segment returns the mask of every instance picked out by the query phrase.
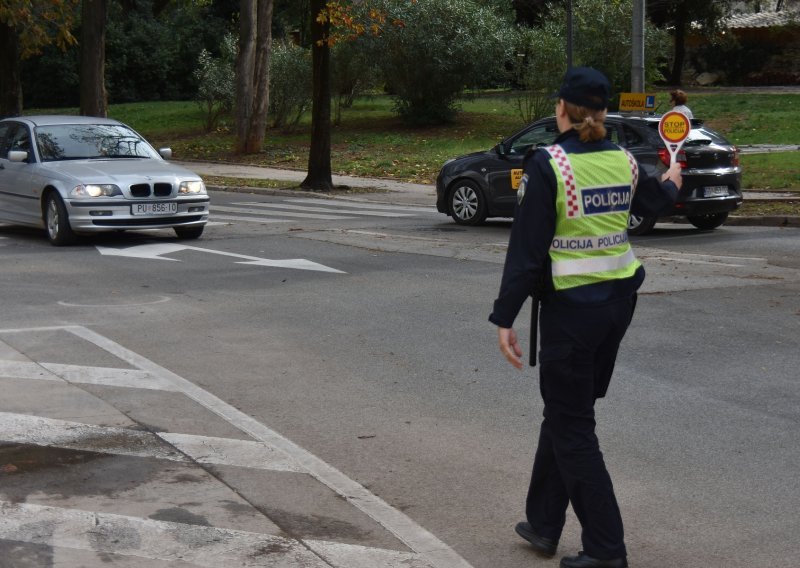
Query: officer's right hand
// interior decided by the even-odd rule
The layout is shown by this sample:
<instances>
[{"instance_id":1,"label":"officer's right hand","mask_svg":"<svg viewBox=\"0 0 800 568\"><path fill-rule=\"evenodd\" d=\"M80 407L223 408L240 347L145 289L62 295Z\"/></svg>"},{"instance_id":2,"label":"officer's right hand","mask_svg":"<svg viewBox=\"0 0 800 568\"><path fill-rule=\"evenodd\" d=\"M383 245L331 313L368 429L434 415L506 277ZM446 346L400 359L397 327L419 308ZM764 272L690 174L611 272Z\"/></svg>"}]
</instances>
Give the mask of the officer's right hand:
<instances>
[{"instance_id":1,"label":"officer's right hand","mask_svg":"<svg viewBox=\"0 0 800 568\"><path fill-rule=\"evenodd\" d=\"M498 332L499 346L502 353L511 364L518 369L523 369L523 364L521 360L522 353L522 349L518 342L517 335L513 328L506 328L498 327Z\"/></svg>"},{"instance_id":2,"label":"officer's right hand","mask_svg":"<svg viewBox=\"0 0 800 568\"><path fill-rule=\"evenodd\" d=\"M680 164L675 160L670 166L666 172L661 177L662 181L670 180L680 189L682 185L682 177L681 168Z\"/></svg>"}]
</instances>

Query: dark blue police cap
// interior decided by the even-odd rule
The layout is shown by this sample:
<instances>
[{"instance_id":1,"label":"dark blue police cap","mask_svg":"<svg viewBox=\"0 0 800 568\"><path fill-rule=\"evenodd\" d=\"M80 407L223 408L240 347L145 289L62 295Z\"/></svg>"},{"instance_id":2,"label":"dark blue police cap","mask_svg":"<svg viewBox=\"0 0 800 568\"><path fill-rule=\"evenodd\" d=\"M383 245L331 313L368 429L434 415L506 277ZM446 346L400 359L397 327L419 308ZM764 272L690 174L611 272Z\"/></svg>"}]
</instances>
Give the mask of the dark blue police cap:
<instances>
[{"instance_id":1,"label":"dark blue police cap","mask_svg":"<svg viewBox=\"0 0 800 568\"><path fill-rule=\"evenodd\" d=\"M555 96L575 105L597 110L607 109L610 95L610 85L608 79L598 70L588 67L573 67L566 72L561 87Z\"/></svg>"}]
</instances>

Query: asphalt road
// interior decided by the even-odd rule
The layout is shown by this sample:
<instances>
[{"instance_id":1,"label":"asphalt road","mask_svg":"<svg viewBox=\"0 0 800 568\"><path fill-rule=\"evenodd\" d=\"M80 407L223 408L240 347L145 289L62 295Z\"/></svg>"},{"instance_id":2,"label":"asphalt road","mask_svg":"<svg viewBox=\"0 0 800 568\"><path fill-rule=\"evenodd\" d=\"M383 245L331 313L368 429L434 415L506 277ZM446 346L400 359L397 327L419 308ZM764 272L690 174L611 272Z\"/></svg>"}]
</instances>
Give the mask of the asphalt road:
<instances>
[{"instance_id":1,"label":"asphalt road","mask_svg":"<svg viewBox=\"0 0 800 568\"><path fill-rule=\"evenodd\" d=\"M541 408L534 371L516 372L497 353L494 329L486 320L498 287L509 223L500 219L478 228L460 227L426 207L215 192L211 223L200 241L178 241L166 230L99 237L59 250L35 232L0 225L1 298L0 353L0 420L6 435L0 449L0 566L178 566L501 567L558 566L535 556L512 531L521 517ZM632 242L649 272L634 322L626 338L608 398L598 403L598 431L625 518L631 566L662 568L681 566L738 567L793 565L800 503L798 429L800 346L800 229L732 226L705 233L672 223ZM579 527L571 515L558 553L570 554L579 550ZM520 315L522 341L527 345L527 315Z\"/></svg>"}]
</instances>

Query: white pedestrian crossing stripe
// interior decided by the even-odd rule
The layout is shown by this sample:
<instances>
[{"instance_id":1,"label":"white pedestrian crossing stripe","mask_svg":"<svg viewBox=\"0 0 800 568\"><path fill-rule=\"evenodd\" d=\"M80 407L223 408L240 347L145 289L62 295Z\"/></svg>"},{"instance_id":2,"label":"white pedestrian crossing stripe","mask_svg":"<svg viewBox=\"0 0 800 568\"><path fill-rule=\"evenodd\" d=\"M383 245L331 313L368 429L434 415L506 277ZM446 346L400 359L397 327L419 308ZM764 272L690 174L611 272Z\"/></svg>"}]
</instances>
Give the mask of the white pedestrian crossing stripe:
<instances>
[{"instance_id":1,"label":"white pedestrian crossing stripe","mask_svg":"<svg viewBox=\"0 0 800 568\"><path fill-rule=\"evenodd\" d=\"M182 561L196 566L212 568L230 567L331 568L432 568L421 554L378 549L310 539L300 541L279 536L238 530L157 520L26 503L0 502L0 539L12 541L168 561Z\"/></svg>"},{"instance_id":2,"label":"white pedestrian crossing stripe","mask_svg":"<svg viewBox=\"0 0 800 568\"><path fill-rule=\"evenodd\" d=\"M436 213L433 208L377 204L328 199L297 198L284 200L280 202L235 202L223 205L212 204L210 208L211 220L224 221L249 222L262 224L283 223L298 220L319 220L324 221L353 220L367 217L388 218L404 218Z\"/></svg>"},{"instance_id":3,"label":"white pedestrian crossing stripe","mask_svg":"<svg viewBox=\"0 0 800 568\"><path fill-rule=\"evenodd\" d=\"M355 209L383 210L411 212L421 214L428 214L439 215L437 211L432 207L412 206L391 205L387 204L367 203L330 199L299 198L287 199L286 202L294 203L309 204L330 205Z\"/></svg>"},{"instance_id":4,"label":"white pedestrian crossing stripe","mask_svg":"<svg viewBox=\"0 0 800 568\"><path fill-rule=\"evenodd\" d=\"M309 212L328 213L344 213L348 215L386 217L405 217L412 216L408 213L393 212L382 210L372 210L368 211L356 210L346 210L298 205L292 205L273 203L248 202L246 203L237 203L234 205L239 205L258 208L274 212L273 210L293 210ZM348 203L347 207L351 206Z\"/></svg>"},{"instance_id":5,"label":"white pedestrian crossing stripe","mask_svg":"<svg viewBox=\"0 0 800 568\"><path fill-rule=\"evenodd\" d=\"M307 213L295 211L280 212L280 214L287 217L324 220L336 220L353 219L344 215L334 215ZM212 204L211 209L212 216L215 211L245 214L253 214L258 215L266 213L268 214L276 212L265 209L247 207L213 206Z\"/></svg>"}]
</instances>

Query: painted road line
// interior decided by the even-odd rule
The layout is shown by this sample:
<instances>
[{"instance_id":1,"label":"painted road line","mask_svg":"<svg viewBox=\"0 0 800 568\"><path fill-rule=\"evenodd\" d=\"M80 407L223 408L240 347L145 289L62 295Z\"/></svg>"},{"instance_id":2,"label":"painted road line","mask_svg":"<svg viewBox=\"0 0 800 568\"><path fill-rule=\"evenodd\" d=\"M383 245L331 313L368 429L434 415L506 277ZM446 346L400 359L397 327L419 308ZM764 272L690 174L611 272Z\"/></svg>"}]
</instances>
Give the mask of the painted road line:
<instances>
[{"instance_id":1,"label":"painted road line","mask_svg":"<svg viewBox=\"0 0 800 568\"><path fill-rule=\"evenodd\" d=\"M77 383L168 391L174 389L173 385L156 376L139 370L79 366L0 359L0 378L58 381L67 381L71 383Z\"/></svg>"},{"instance_id":2,"label":"painted road line","mask_svg":"<svg viewBox=\"0 0 800 568\"><path fill-rule=\"evenodd\" d=\"M38 328L0 330L0 334L7 333L60 329L92 343L133 367L167 380L178 390L253 438L283 452L313 477L380 524L435 568L472 568L469 564L453 550L403 513L397 510L340 471L253 418L191 382L87 328L80 326L48 327Z\"/></svg>"},{"instance_id":3,"label":"painted road line","mask_svg":"<svg viewBox=\"0 0 800 568\"><path fill-rule=\"evenodd\" d=\"M39 363L43 368L62 379L71 383L88 384L153 390L170 391L175 388L172 384L160 377L137 369L122 369L47 363Z\"/></svg>"},{"instance_id":4,"label":"painted road line","mask_svg":"<svg viewBox=\"0 0 800 568\"><path fill-rule=\"evenodd\" d=\"M320 213L336 213L348 215L374 216L383 217L408 217L413 216L409 213L398 213L386 211L373 210L369 211L348 211L341 208L350 206L340 203L340 208L333 209L322 207L313 207L297 205L289 205L273 203L253 202L240 202L233 205L238 205L268 209L291 210Z\"/></svg>"},{"instance_id":5,"label":"painted road line","mask_svg":"<svg viewBox=\"0 0 800 568\"><path fill-rule=\"evenodd\" d=\"M14 379L29 379L42 380L61 381L60 377L54 375L38 364L30 361L20 361L3 359L5 360L0 360L0 377Z\"/></svg>"},{"instance_id":6,"label":"painted road line","mask_svg":"<svg viewBox=\"0 0 800 568\"><path fill-rule=\"evenodd\" d=\"M181 262L176 259L167 258L162 255L188 250L208 253L242 259L238 264L254 265L261 266L325 272L344 274L345 272L305 259L284 259L280 260L268 259L224 251L180 244L162 243L153 243L119 248L95 246L101 255L148 259L176 261Z\"/></svg>"},{"instance_id":7,"label":"painted road line","mask_svg":"<svg viewBox=\"0 0 800 568\"><path fill-rule=\"evenodd\" d=\"M14 504L0 501L0 539L31 543L52 547L60 547L168 561L181 561L208 568L234 567L276 567L330 568L328 564L297 541L275 536L234 530L109 514L22 503Z\"/></svg>"},{"instance_id":8,"label":"painted road line","mask_svg":"<svg viewBox=\"0 0 800 568\"><path fill-rule=\"evenodd\" d=\"M163 432L158 432L156 435L199 463L242 467L263 470L306 473L289 455L260 441L253 441Z\"/></svg>"},{"instance_id":9,"label":"painted road line","mask_svg":"<svg viewBox=\"0 0 800 568\"><path fill-rule=\"evenodd\" d=\"M355 202L347 200L321 199L305 198L297 198L295 199L287 199L283 201L291 203L311 204L332 205L343 207L361 209L392 210L396 210L440 215L433 207L409 206L373 204L371 203Z\"/></svg>"},{"instance_id":10,"label":"painted road line","mask_svg":"<svg viewBox=\"0 0 800 568\"><path fill-rule=\"evenodd\" d=\"M186 463L186 457L150 432L114 427L105 427L14 413L0 412L0 439L5 442L33 445L129 456L162 459Z\"/></svg>"},{"instance_id":11,"label":"painted road line","mask_svg":"<svg viewBox=\"0 0 800 568\"><path fill-rule=\"evenodd\" d=\"M262 217L248 217L229 215L222 215L212 212L211 211L210 218L227 221L248 222L263 224L284 223L293 222L288 219L282 219ZM227 225L231 223L217 223L220 225Z\"/></svg>"},{"instance_id":12,"label":"painted road line","mask_svg":"<svg viewBox=\"0 0 800 568\"><path fill-rule=\"evenodd\" d=\"M356 218L343 215L334 215L307 213L293 212L277 211L248 208L212 205L210 211L212 215L218 211L233 213L263 215L264 213L282 215L280 216L289 217L320 220L348 220Z\"/></svg>"},{"instance_id":13,"label":"painted road line","mask_svg":"<svg viewBox=\"0 0 800 568\"><path fill-rule=\"evenodd\" d=\"M99 426L23 414L0 412L0 440L7 442L84 451L186 462L186 457L198 463L275 471L304 473L301 467L283 452L260 441L243 440L164 432L150 432L125 428Z\"/></svg>"},{"instance_id":14,"label":"painted road line","mask_svg":"<svg viewBox=\"0 0 800 568\"><path fill-rule=\"evenodd\" d=\"M186 562L198 566L213 568L229 567L244 568L433 568L422 555L318 540L294 540L278 536L238 530L196 525L25 503L0 502L0 539L19 542L157 560Z\"/></svg>"}]
</instances>

